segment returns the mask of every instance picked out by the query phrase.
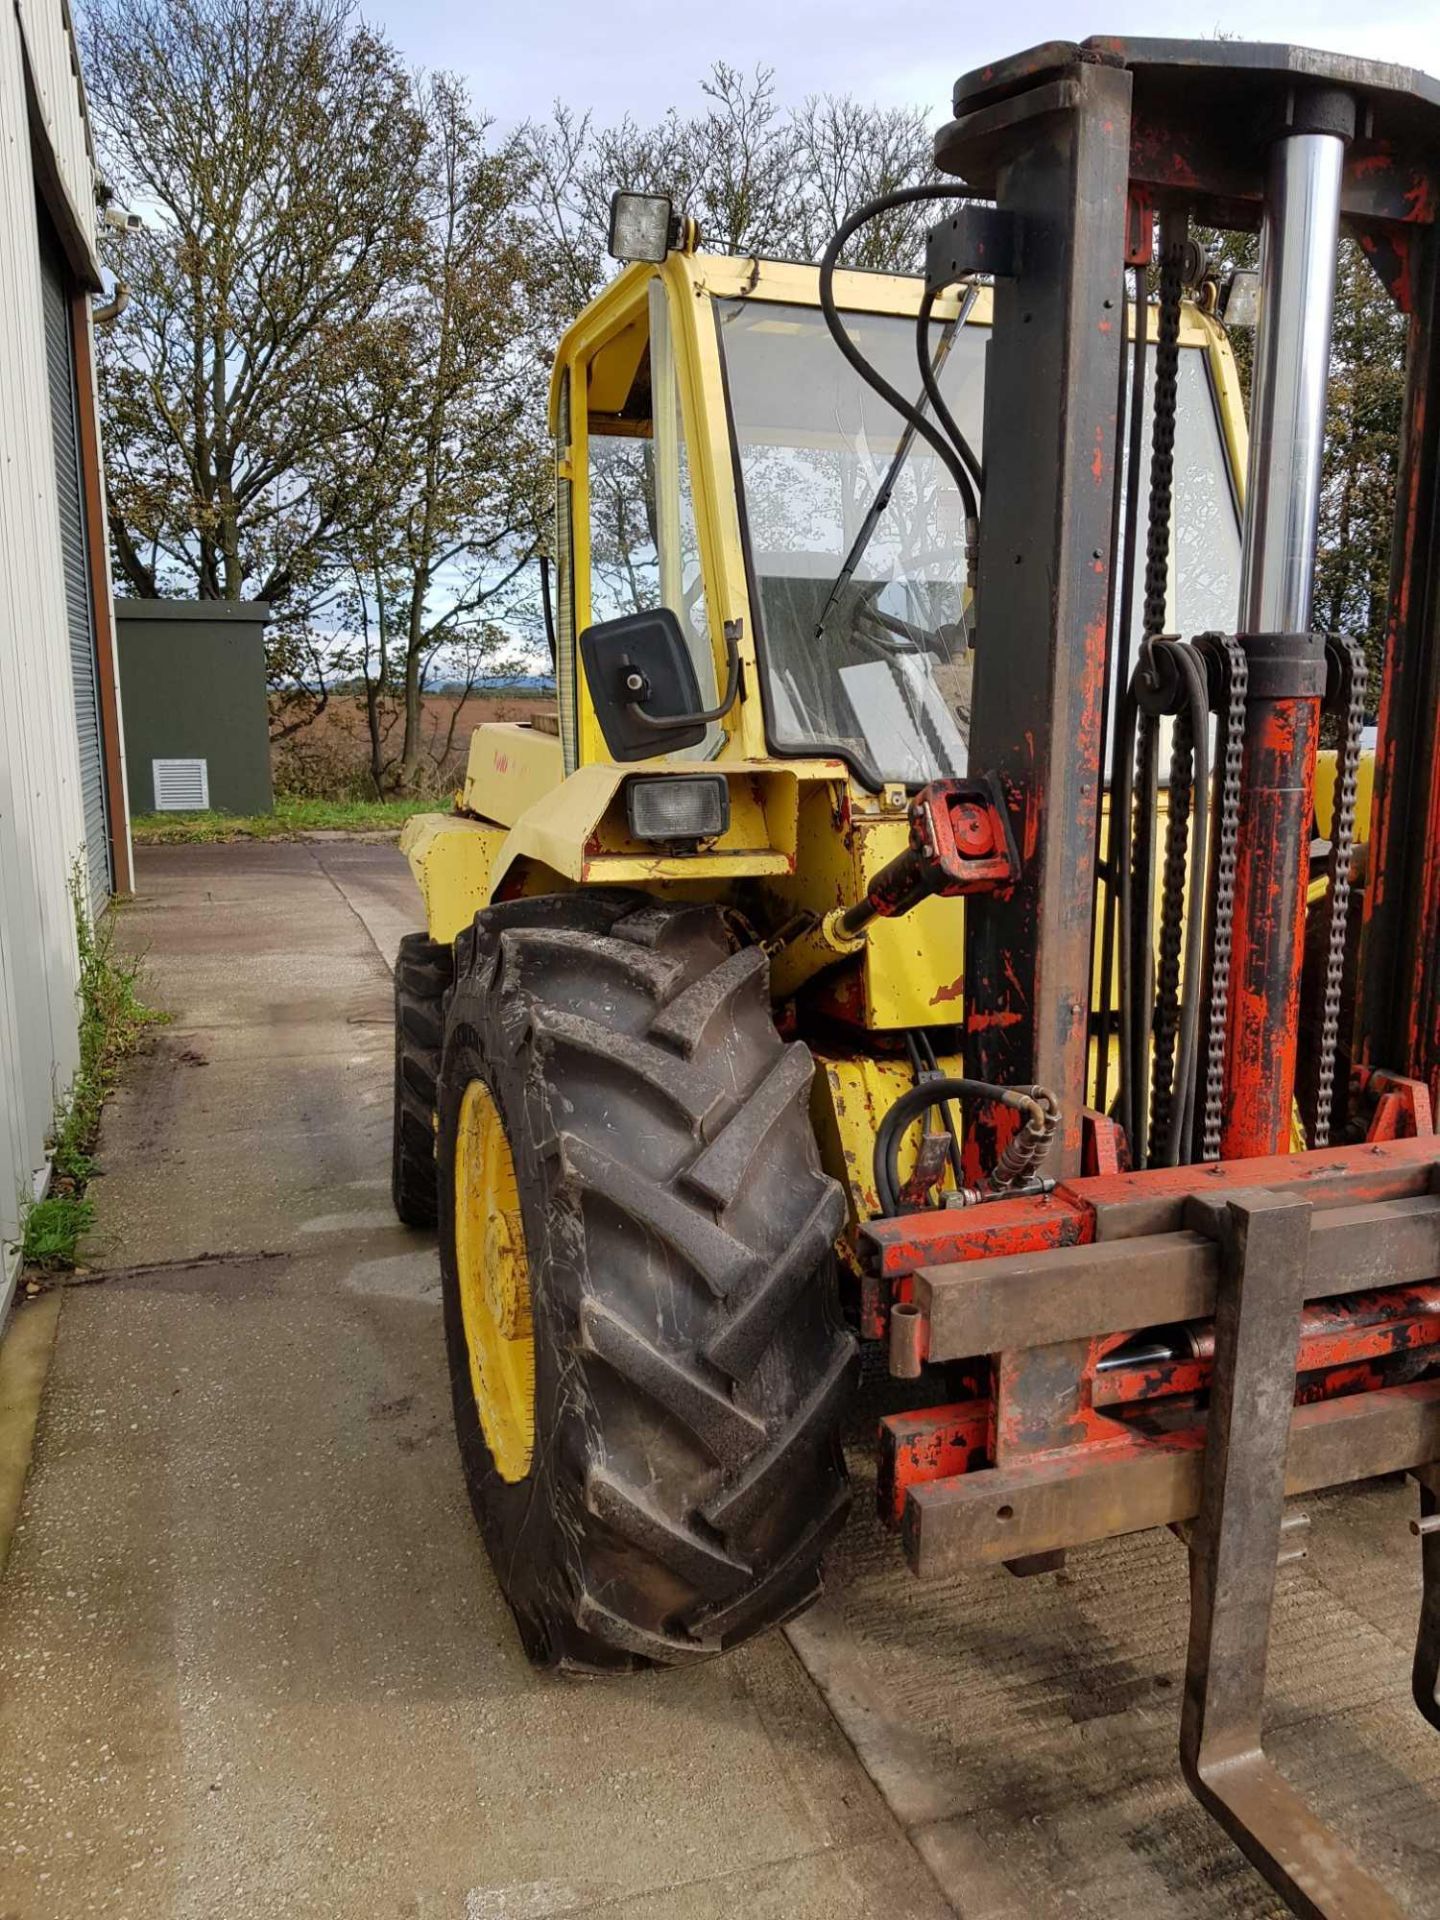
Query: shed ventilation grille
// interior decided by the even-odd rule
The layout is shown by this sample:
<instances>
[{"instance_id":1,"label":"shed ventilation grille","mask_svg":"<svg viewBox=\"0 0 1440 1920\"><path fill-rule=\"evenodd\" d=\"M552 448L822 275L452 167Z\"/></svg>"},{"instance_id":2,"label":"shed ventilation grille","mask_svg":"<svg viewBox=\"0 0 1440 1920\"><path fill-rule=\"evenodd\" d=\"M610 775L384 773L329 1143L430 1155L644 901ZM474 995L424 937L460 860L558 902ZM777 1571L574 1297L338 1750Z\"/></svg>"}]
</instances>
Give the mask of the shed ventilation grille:
<instances>
[{"instance_id":1,"label":"shed ventilation grille","mask_svg":"<svg viewBox=\"0 0 1440 1920\"><path fill-rule=\"evenodd\" d=\"M201 811L209 808L208 763L204 758L185 759L156 759L152 761L154 803L156 811Z\"/></svg>"}]
</instances>

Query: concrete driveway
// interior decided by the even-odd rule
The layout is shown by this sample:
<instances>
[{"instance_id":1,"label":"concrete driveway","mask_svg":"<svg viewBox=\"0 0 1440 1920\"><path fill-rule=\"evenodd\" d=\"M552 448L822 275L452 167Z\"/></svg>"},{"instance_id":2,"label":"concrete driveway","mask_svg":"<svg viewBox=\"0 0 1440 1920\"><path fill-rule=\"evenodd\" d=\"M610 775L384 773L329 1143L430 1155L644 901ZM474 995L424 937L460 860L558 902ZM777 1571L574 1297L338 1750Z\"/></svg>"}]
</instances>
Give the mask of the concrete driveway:
<instances>
[{"instance_id":1,"label":"concrete driveway","mask_svg":"<svg viewBox=\"0 0 1440 1920\"><path fill-rule=\"evenodd\" d=\"M106 1117L95 1252L107 1278L66 1291L21 1522L0 1593L0 1916L7 1920L119 1915L148 1920L287 1915L532 1920L559 1914L662 1920L942 1917L951 1911L786 1642L777 1636L715 1666L612 1684L538 1676L527 1667L477 1541L450 1433L433 1242L399 1228L389 1207L390 955L419 912L406 868L392 847L340 842L157 850L141 857L139 901L125 913L126 939L148 948L152 998L175 1015Z\"/></svg>"},{"instance_id":2,"label":"concrete driveway","mask_svg":"<svg viewBox=\"0 0 1440 1920\"><path fill-rule=\"evenodd\" d=\"M823 1603L789 1630L699 1670L588 1684L534 1674L524 1662L473 1531L450 1435L432 1241L396 1226L388 1204L390 957L419 904L393 847L333 842L149 851L125 937L148 949L152 997L175 1014L106 1117L96 1253L102 1281L66 1290L21 1520L0 1594L0 1920L109 1914L156 1920L295 1915L531 1920L566 1914L657 1920L889 1920L1276 1917L1284 1910L1185 1793L1174 1757L1185 1626L1185 1554L1167 1533L1139 1536L1076 1555L1064 1574L1019 1583L1002 1573L920 1589L871 1515L868 1452L854 1451L859 1497ZM1311 1558L1283 1575L1272 1655L1275 1747L1286 1767L1417 1915L1440 1915L1440 1745L1407 1702L1418 1579L1407 1490L1388 1484L1313 1501ZM0 1493L6 1460L5 1387L0 1379Z\"/></svg>"}]
</instances>

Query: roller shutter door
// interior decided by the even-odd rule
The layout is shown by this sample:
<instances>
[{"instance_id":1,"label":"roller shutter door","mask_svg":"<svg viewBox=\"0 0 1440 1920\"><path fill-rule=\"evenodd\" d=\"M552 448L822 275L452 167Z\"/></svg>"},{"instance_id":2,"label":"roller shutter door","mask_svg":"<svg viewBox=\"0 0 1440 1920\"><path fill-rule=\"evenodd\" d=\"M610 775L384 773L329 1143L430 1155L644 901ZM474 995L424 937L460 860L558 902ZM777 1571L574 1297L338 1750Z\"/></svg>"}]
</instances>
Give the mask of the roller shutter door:
<instances>
[{"instance_id":1,"label":"roller shutter door","mask_svg":"<svg viewBox=\"0 0 1440 1920\"><path fill-rule=\"evenodd\" d=\"M76 378L70 322L70 296L64 268L42 216L41 274L48 374L75 717L82 788L86 853L92 911L98 913L109 898L113 885L93 610L91 602L85 516L76 407Z\"/></svg>"}]
</instances>

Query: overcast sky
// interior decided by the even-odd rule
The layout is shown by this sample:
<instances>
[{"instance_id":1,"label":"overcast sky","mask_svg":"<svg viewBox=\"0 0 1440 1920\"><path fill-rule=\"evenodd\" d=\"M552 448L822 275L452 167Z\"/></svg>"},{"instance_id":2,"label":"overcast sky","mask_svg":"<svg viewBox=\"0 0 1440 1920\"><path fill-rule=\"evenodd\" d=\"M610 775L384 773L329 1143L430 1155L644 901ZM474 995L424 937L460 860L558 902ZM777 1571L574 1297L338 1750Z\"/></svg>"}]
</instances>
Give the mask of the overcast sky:
<instances>
[{"instance_id":1,"label":"overcast sky","mask_svg":"<svg viewBox=\"0 0 1440 1920\"><path fill-rule=\"evenodd\" d=\"M697 78L720 57L748 70L760 61L774 68L783 99L798 100L812 92L849 92L871 103L921 105L935 124L947 117L950 86L961 71L1051 38L1082 38L1094 32L1177 37L1225 31L1254 39L1295 42L1423 68L1440 77L1440 4L1435 0L1298 0L1103 0L1092 8L1058 0L1013 0L1006 6L960 0L713 0L457 0L362 0L362 8L418 64L455 68L470 78L477 104L507 125L545 112L556 96L609 120L630 109L641 119L698 103Z\"/></svg>"}]
</instances>

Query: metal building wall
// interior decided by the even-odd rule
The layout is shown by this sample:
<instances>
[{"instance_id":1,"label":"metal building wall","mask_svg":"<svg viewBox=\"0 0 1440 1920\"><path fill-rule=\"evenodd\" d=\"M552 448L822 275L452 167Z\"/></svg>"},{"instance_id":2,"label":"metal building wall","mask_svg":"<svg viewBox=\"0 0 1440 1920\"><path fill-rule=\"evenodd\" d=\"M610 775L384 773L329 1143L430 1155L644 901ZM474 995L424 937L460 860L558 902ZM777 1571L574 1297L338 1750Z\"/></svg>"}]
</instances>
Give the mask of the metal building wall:
<instances>
[{"instance_id":1,"label":"metal building wall","mask_svg":"<svg viewBox=\"0 0 1440 1920\"><path fill-rule=\"evenodd\" d=\"M96 632L89 582L89 542L82 477L77 400L77 373L71 335L72 305L68 278L47 221L41 231L41 280L51 415L77 741L79 753L89 900L93 911L101 912L113 889L104 762L103 724L96 652Z\"/></svg>"},{"instance_id":2,"label":"metal building wall","mask_svg":"<svg viewBox=\"0 0 1440 1920\"><path fill-rule=\"evenodd\" d=\"M13 1278L21 1202L44 1172L46 1132L77 1064L76 951L67 882L86 841L42 295L38 197L46 198L71 257L94 278L94 211L92 165L69 18L64 0L23 0L0 8L0 1306Z\"/></svg>"}]
</instances>

